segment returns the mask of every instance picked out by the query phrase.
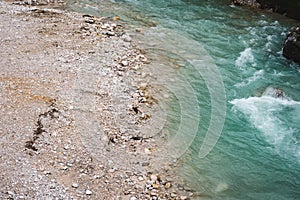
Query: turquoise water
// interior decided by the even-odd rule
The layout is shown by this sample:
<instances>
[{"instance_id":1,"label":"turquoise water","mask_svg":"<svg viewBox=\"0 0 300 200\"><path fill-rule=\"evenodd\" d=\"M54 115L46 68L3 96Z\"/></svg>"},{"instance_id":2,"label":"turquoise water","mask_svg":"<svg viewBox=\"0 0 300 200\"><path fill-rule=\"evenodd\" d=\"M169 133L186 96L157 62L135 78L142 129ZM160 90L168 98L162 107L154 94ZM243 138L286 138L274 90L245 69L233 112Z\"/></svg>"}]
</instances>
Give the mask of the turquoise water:
<instances>
[{"instance_id":1,"label":"turquoise water","mask_svg":"<svg viewBox=\"0 0 300 200\"><path fill-rule=\"evenodd\" d=\"M166 123L164 128L170 135L172 156L182 159L181 174L202 199L300 199L300 85L298 80L300 75L300 67L282 57L282 44L288 29L297 22L276 14L232 6L226 1L193 1L131 0L117 1L85 0L85 1L69 1L69 9L96 15L119 16L127 23L132 35L147 52L152 61L149 67L157 79L155 84L164 91L163 97L168 99L167 104L162 106L166 113ZM285 92L285 96L277 98L275 94L277 87ZM199 157L206 149L210 154ZM134 32L137 27L142 33Z\"/></svg>"}]
</instances>

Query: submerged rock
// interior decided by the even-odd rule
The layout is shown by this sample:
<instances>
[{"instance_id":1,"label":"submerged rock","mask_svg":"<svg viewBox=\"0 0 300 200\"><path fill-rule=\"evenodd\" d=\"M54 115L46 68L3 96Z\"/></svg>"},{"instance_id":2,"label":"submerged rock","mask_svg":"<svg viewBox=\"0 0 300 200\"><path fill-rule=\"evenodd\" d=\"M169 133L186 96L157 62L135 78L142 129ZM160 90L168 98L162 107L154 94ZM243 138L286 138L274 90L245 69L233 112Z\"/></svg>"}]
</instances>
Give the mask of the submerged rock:
<instances>
[{"instance_id":1,"label":"submerged rock","mask_svg":"<svg viewBox=\"0 0 300 200\"><path fill-rule=\"evenodd\" d=\"M287 37L285 40L283 50L283 55L287 58L292 60L300 64L300 24L294 27L288 32Z\"/></svg>"},{"instance_id":2,"label":"submerged rock","mask_svg":"<svg viewBox=\"0 0 300 200\"><path fill-rule=\"evenodd\" d=\"M268 87L264 92L262 96L268 96L276 98L286 98L286 94L285 93L282 89L278 88Z\"/></svg>"}]
</instances>

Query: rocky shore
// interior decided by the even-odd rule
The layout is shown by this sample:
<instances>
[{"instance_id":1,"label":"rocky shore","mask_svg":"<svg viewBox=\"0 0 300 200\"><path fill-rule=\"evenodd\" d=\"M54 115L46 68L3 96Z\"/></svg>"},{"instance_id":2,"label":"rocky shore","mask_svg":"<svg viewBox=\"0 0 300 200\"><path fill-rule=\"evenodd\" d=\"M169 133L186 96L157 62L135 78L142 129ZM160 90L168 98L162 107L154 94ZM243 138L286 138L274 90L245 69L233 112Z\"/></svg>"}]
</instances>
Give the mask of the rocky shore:
<instances>
[{"instance_id":1,"label":"rocky shore","mask_svg":"<svg viewBox=\"0 0 300 200\"><path fill-rule=\"evenodd\" d=\"M52 9L46 3L41 7L36 7L31 3L20 2L28 7L5 2L0 2L0 36L1 41L0 82L1 93L0 144L0 199L176 199L195 199L195 194L175 176L174 163L157 163L155 158L159 156L156 152L162 139L160 135L146 137L143 127L155 122L153 117L156 104L152 94L156 91L151 86L151 78L144 70L149 62L144 52L137 47L118 18L110 19Z\"/></svg>"}]
</instances>

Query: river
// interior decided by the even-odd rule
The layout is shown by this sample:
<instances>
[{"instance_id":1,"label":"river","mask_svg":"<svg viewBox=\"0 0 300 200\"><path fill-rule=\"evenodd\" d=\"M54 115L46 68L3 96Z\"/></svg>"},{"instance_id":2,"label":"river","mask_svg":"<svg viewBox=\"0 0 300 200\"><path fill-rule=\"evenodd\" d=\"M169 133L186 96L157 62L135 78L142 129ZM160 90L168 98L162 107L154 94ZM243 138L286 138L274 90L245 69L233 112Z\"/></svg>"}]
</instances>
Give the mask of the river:
<instances>
[{"instance_id":1,"label":"river","mask_svg":"<svg viewBox=\"0 0 300 200\"><path fill-rule=\"evenodd\" d=\"M132 35L146 51L152 61L149 67L156 80L155 84L163 89L161 98L169 100L161 103L166 115L162 132L168 133L168 147L170 155L183 161L179 173L203 199L300 199L300 85L299 81L300 67L282 56L282 46L287 30L297 22L280 15L261 10L247 9L231 5L228 1L180 0L116 0L112 1L92 0L69 0L67 9L102 16L119 16L123 22L127 23ZM282 96L277 93L282 91L286 94Z\"/></svg>"}]
</instances>

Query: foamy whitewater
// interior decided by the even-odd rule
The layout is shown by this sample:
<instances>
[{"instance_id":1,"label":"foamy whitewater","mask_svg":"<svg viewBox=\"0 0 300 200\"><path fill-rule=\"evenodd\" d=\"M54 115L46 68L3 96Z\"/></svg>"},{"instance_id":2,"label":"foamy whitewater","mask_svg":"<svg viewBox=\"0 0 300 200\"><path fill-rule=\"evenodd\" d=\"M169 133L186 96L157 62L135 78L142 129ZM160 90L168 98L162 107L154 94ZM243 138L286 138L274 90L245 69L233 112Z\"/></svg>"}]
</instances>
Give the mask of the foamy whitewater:
<instances>
[{"instance_id":1,"label":"foamy whitewater","mask_svg":"<svg viewBox=\"0 0 300 200\"><path fill-rule=\"evenodd\" d=\"M249 118L249 122L257 129L262 133L265 139L271 146L274 151L280 156L287 157L285 158L293 157L300 162L300 144L297 139L297 135L299 134L299 125L296 124L299 123L300 109L300 102L290 100L286 97L276 97L276 92L274 88L267 88L262 97L252 97L239 99L235 99L230 102L234 105L233 110L235 113L238 110L244 113ZM289 120L290 124L286 124L286 120L285 111L288 110L289 116Z\"/></svg>"}]
</instances>

